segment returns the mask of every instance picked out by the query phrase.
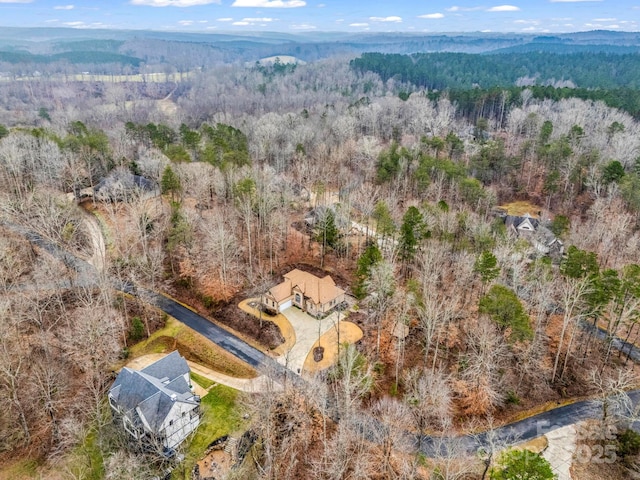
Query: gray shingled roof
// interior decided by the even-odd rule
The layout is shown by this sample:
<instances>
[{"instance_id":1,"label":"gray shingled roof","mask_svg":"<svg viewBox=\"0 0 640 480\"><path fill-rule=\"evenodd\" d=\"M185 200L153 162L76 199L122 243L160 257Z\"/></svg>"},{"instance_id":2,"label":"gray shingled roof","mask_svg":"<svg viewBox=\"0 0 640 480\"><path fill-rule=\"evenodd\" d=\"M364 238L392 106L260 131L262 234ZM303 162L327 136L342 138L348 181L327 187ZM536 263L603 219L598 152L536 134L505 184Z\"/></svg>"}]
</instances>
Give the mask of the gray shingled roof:
<instances>
[{"instance_id":1,"label":"gray shingled roof","mask_svg":"<svg viewBox=\"0 0 640 480\"><path fill-rule=\"evenodd\" d=\"M190 370L184 358L175 351L141 371L137 371L126 367L118 375L109 392L116 404L129 415L134 424L139 424L138 411L154 431L158 430L171 410L174 402L178 401L196 404L189 386L184 377Z\"/></svg>"},{"instance_id":2,"label":"gray shingled roof","mask_svg":"<svg viewBox=\"0 0 640 480\"><path fill-rule=\"evenodd\" d=\"M159 360L143 369L142 372L148 375L161 379L167 377L170 381L182 375L188 374L190 370L186 361L177 350Z\"/></svg>"},{"instance_id":3,"label":"gray shingled roof","mask_svg":"<svg viewBox=\"0 0 640 480\"><path fill-rule=\"evenodd\" d=\"M162 392L157 392L157 393L140 403L138 406L140 414L147 422L152 430L158 431L173 406L174 402L170 396L165 394Z\"/></svg>"},{"instance_id":4,"label":"gray shingled roof","mask_svg":"<svg viewBox=\"0 0 640 480\"><path fill-rule=\"evenodd\" d=\"M537 229L539 225L539 220L533 217L527 215L521 216L507 215L505 218L505 222L506 226L512 226L518 228L524 221L528 219L531 223L533 227Z\"/></svg>"}]
</instances>

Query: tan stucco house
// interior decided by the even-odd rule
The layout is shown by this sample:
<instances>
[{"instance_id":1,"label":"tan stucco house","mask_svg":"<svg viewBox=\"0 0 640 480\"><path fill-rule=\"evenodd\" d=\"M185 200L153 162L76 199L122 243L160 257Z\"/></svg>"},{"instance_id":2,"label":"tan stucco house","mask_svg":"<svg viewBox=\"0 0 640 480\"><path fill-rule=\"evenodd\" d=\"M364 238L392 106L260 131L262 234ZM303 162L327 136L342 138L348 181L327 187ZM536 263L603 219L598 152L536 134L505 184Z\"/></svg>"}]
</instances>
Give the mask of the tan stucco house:
<instances>
[{"instance_id":1,"label":"tan stucco house","mask_svg":"<svg viewBox=\"0 0 640 480\"><path fill-rule=\"evenodd\" d=\"M292 306L296 306L314 317L318 318L328 313L339 304L345 300L345 292L337 286L329 274L321 279L312 274L295 269L284 275L283 282L273 287L261 296L261 302L267 309L278 313Z\"/></svg>"}]
</instances>

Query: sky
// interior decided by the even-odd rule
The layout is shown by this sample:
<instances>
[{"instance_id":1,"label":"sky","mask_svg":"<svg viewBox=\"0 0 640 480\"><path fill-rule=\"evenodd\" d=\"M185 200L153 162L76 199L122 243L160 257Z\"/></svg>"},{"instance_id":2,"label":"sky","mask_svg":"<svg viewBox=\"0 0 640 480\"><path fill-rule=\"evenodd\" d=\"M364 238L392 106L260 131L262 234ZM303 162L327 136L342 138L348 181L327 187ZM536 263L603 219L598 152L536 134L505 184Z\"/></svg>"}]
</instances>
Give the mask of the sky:
<instances>
[{"instance_id":1,"label":"sky","mask_svg":"<svg viewBox=\"0 0 640 480\"><path fill-rule=\"evenodd\" d=\"M168 31L221 32L275 31L292 33L310 31L381 32L490 32L553 33L583 31L602 29L621 31L638 31L640 23L640 0L501 0L458 1L454 0L96 0L0 0L0 26L139 29Z\"/></svg>"}]
</instances>

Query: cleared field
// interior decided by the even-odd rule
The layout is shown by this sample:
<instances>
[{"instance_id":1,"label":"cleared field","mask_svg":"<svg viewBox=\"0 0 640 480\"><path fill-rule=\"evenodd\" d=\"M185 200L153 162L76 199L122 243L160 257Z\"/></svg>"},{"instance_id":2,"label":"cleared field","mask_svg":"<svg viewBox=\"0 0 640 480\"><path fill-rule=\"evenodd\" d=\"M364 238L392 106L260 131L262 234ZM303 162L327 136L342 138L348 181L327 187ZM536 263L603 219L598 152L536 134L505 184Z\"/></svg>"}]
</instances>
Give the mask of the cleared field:
<instances>
[{"instance_id":1,"label":"cleared field","mask_svg":"<svg viewBox=\"0 0 640 480\"><path fill-rule=\"evenodd\" d=\"M142 83L176 83L190 78L195 75L195 71L180 73L148 73L124 75L114 74L110 75L104 74L95 74L85 73L62 75L32 76L11 77L9 76L0 76L0 82L23 81L40 81L49 79L55 81L88 82L98 82L121 83L127 82Z\"/></svg>"},{"instance_id":2,"label":"cleared field","mask_svg":"<svg viewBox=\"0 0 640 480\"><path fill-rule=\"evenodd\" d=\"M522 216L527 213L534 218L538 218L538 213L543 209L539 206L526 201L516 201L510 203L499 206L498 208L505 210L508 215L518 216Z\"/></svg>"}]
</instances>

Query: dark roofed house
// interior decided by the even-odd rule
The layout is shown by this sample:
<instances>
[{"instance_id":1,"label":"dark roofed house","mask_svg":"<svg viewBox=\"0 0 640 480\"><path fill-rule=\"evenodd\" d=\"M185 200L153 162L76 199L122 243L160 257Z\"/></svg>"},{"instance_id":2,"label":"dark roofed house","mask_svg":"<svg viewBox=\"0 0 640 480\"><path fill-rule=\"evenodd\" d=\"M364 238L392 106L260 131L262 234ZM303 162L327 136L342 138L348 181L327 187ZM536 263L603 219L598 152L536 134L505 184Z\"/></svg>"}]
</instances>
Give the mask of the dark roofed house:
<instances>
[{"instance_id":1,"label":"dark roofed house","mask_svg":"<svg viewBox=\"0 0 640 480\"><path fill-rule=\"evenodd\" d=\"M121 419L123 427L136 442L144 448L161 449L164 455L171 456L177 446L198 427L200 420L200 399L191 389L189 374L190 370L186 361L178 352L174 351L156 362L139 371L125 367L120 372L108 393L109 402L115 418Z\"/></svg>"},{"instance_id":2,"label":"dark roofed house","mask_svg":"<svg viewBox=\"0 0 640 480\"><path fill-rule=\"evenodd\" d=\"M537 218L533 217L527 213L523 216L506 215L505 219L505 223L506 227L516 233L535 232L539 225L539 221Z\"/></svg>"},{"instance_id":3,"label":"dark roofed house","mask_svg":"<svg viewBox=\"0 0 640 480\"><path fill-rule=\"evenodd\" d=\"M505 215L504 219L507 230L516 235L526 237L541 254L550 256L553 259L559 261L564 253L564 243L558 238L545 226L541 224L540 220L526 213L524 216Z\"/></svg>"},{"instance_id":4,"label":"dark roofed house","mask_svg":"<svg viewBox=\"0 0 640 480\"><path fill-rule=\"evenodd\" d=\"M151 180L142 176L132 174L127 168L118 168L113 170L110 174L94 187L94 198L101 201L115 202L128 201L138 198L147 198L159 195L160 191L158 185Z\"/></svg>"}]
</instances>

